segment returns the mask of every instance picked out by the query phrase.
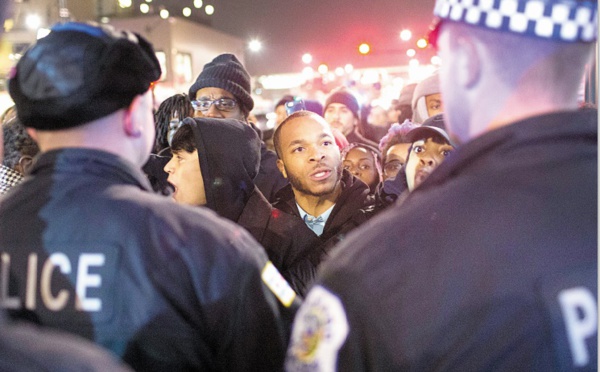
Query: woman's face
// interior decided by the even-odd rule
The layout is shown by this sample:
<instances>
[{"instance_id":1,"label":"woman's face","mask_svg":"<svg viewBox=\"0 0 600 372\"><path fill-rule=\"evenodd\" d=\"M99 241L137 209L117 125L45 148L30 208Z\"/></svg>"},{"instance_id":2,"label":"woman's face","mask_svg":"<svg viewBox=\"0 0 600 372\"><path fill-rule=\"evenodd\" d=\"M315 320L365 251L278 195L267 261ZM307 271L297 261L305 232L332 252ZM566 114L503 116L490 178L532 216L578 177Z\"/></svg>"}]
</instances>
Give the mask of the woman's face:
<instances>
[{"instance_id":1,"label":"woman's face","mask_svg":"<svg viewBox=\"0 0 600 372\"><path fill-rule=\"evenodd\" d=\"M407 184L410 192L423 182L431 173L436 168L441 164L454 148L450 145L446 143L439 143L430 138L414 141L405 167Z\"/></svg>"},{"instance_id":2,"label":"woman's face","mask_svg":"<svg viewBox=\"0 0 600 372\"><path fill-rule=\"evenodd\" d=\"M388 179L395 178L398 173L406 163L406 160L411 143L399 143L394 145L389 148L386 154L386 162L384 165L384 172L383 176L384 180Z\"/></svg>"},{"instance_id":3,"label":"woman's face","mask_svg":"<svg viewBox=\"0 0 600 372\"><path fill-rule=\"evenodd\" d=\"M348 152L343 160L343 167L370 187L372 192L376 188L379 181L379 174L376 165L376 160L373 155L373 152L361 147L354 147Z\"/></svg>"}]
</instances>

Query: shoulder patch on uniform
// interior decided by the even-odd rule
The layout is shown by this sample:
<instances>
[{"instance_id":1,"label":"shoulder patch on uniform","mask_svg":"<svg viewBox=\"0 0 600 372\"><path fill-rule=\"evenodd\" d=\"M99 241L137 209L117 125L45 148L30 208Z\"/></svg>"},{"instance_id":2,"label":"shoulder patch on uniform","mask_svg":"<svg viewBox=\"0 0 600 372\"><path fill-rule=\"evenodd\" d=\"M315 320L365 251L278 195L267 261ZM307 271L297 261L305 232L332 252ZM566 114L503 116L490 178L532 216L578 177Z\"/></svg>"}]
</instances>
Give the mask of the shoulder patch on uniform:
<instances>
[{"instance_id":1,"label":"shoulder patch on uniform","mask_svg":"<svg viewBox=\"0 0 600 372\"><path fill-rule=\"evenodd\" d=\"M297 313L294 324L291 343L287 353L286 370L336 371L337 356L340 349L346 340L349 330L347 319L342 303L338 297L323 287L317 285L311 289L305 301Z\"/></svg>"},{"instance_id":2,"label":"shoulder patch on uniform","mask_svg":"<svg viewBox=\"0 0 600 372\"><path fill-rule=\"evenodd\" d=\"M295 291L294 291L272 263L271 261L268 261L264 267L262 271L261 277L263 281L278 299L285 307L289 307L293 302L296 297Z\"/></svg>"}]
</instances>

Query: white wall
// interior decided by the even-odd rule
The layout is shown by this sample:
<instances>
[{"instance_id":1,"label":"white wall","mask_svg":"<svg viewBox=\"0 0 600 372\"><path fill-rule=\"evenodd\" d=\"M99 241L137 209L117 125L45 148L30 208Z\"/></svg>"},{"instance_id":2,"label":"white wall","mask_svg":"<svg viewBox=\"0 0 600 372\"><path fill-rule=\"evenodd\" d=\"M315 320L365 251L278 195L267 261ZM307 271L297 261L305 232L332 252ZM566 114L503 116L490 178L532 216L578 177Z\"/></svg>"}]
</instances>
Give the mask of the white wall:
<instances>
[{"instance_id":1,"label":"white wall","mask_svg":"<svg viewBox=\"0 0 600 372\"><path fill-rule=\"evenodd\" d=\"M171 17L166 21L157 16L123 19L113 19L110 23L117 28L126 29L139 33L152 43L156 51L162 51L166 53L167 67L167 78L157 87L157 98L161 100L175 93L187 93L190 87L196 79L205 64L209 62L218 55L224 53L234 53L244 64L244 42L240 39L199 24L180 18ZM192 74L190 80L175 79L174 61L178 53L187 53L191 55Z\"/></svg>"}]
</instances>

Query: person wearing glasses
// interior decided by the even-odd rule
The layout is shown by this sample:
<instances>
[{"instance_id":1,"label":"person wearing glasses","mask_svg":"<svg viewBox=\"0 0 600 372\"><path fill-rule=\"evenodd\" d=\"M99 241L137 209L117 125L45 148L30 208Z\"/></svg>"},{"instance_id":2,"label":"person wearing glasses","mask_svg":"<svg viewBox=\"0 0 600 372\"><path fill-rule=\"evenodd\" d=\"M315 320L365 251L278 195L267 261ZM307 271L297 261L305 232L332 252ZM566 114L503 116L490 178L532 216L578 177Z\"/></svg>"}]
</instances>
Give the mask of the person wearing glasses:
<instances>
[{"instance_id":1,"label":"person wearing glasses","mask_svg":"<svg viewBox=\"0 0 600 372\"><path fill-rule=\"evenodd\" d=\"M259 129L252 123L248 121L249 112L254 108L254 102L251 96L251 87L250 76L242 64L234 54L221 54L205 65L194 84L189 88L189 94L194 111L194 117L205 117L221 119L227 118L240 120L247 123L262 137ZM278 171L276 164L277 157L273 151L267 149L266 145L262 140L260 152L261 158L260 170L255 180L256 185L269 202L274 202L276 192L288 183Z\"/></svg>"},{"instance_id":2,"label":"person wearing glasses","mask_svg":"<svg viewBox=\"0 0 600 372\"><path fill-rule=\"evenodd\" d=\"M583 0L502 0L490 1L436 0L434 11L437 20L429 39L443 61L439 74L446 126L457 148L426 180L411 192L400 208L390 208L371 220L367 229L359 230L336 249L335 255L320 268L319 276L297 314L286 362L287 371L374 371L378 370L451 371L597 371L598 359L598 112L577 109L584 74L597 49L598 25L598 1Z\"/></svg>"}]
</instances>

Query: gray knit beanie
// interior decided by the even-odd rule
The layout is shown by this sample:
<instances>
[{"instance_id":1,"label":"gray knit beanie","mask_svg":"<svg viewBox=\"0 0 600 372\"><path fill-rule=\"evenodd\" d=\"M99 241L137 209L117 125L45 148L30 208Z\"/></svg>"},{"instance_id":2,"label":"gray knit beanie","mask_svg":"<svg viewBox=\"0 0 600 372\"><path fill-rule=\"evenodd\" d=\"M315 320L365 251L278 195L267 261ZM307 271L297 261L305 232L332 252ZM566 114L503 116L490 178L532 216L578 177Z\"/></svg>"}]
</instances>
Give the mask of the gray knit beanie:
<instances>
[{"instance_id":1,"label":"gray knit beanie","mask_svg":"<svg viewBox=\"0 0 600 372\"><path fill-rule=\"evenodd\" d=\"M214 87L223 89L231 93L249 113L254 107L254 102L251 96L251 89L250 76L236 56L232 54L221 54L205 65L202 71L195 82L189 90L189 95L192 100L195 100L197 91L203 88L210 87Z\"/></svg>"}]
</instances>

